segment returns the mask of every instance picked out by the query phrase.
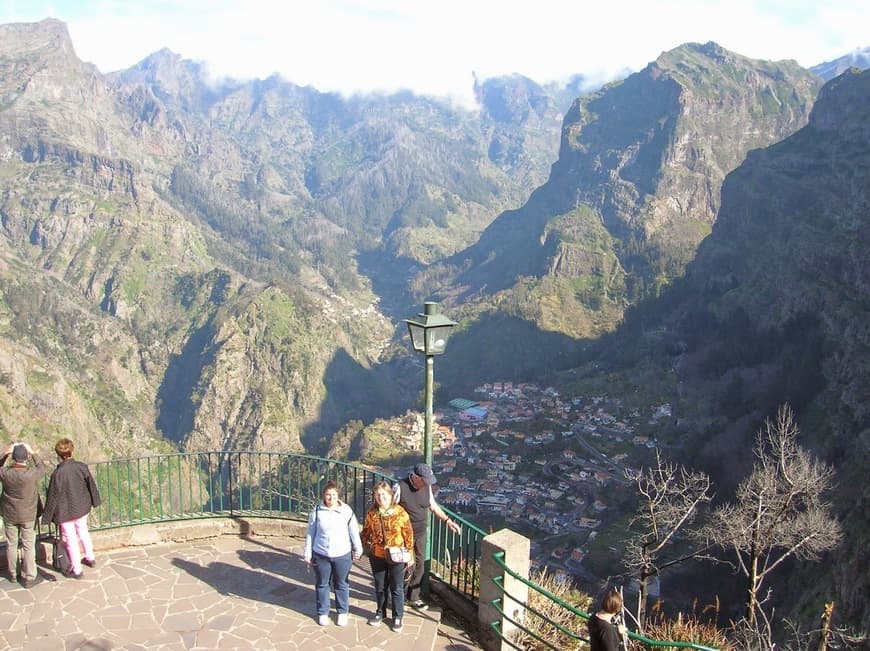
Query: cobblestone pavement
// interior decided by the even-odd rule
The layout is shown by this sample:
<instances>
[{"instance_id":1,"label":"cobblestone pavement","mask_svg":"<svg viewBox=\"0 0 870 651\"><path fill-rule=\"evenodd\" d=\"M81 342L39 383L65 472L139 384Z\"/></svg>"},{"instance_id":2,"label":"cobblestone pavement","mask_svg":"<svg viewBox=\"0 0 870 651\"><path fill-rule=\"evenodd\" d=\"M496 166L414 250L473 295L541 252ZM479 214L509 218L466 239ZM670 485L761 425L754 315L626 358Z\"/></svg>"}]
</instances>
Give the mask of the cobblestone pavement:
<instances>
[{"instance_id":1,"label":"cobblestone pavement","mask_svg":"<svg viewBox=\"0 0 870 651\"><path fill-rule=\"evenodd\" d=\"M0 649L87 651L128 650L132 651L245 649L259 651L304 649L308 651L331 650L461 651L477 648L464 632L447 621L439 631L441 612L434 608L420 614L407 608L402 632L394 633L386 623L376 628L366 624L373 607L373 587L366 559L356 562L352 568L350 621L347 627L336 627L334 610L329 627L321 627L316 623L312 577L301 558L300 549L276 547L276 538L221 536L191 543L165 543L99 552L95 569L84 567L84 578L77 580L63 577L41 563L40 574L46 580L27 589L2 577L0 583Z\"/></svg>"}]
</instances>

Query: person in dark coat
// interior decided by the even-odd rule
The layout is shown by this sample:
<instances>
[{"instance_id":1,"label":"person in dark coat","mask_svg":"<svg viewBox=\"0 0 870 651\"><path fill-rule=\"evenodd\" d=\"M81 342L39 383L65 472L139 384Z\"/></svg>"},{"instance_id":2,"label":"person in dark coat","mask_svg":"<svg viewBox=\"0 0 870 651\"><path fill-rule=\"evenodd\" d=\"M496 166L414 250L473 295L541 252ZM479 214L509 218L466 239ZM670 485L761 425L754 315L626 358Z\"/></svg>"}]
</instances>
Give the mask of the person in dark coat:
<instances>
[{"instance_id":1,"label":"person in dark coat","mask_svg":"<svg viewBox=\"0 0 870 651\"><path fill-rule=\"evenodd\" d=\"M421 591L425 569L425 561L426 541L428 533L428 517L430 512L447 526L451 532L458 535L461 530L459 524L452 520L436 501L431 486L437 482L432 467L424 463L417 463L407 477L395 483L393 487L395 501L408 512L413 530L415 562L407 589L406 602L414 609L420 611L426 610L428 606L421 598Z\"/></svg>"},{"instance_id":2,"label":"person in dark coat","mask_svg":"<svg viewBox=\"0 0 870 651\"><path fill-rule=\"evenodd\" d=\"M59 527L70 562L69 576L78 579L83 575L82 563L93 568L96 562L92 540L87 525L87 516L92 507L100 506L101 501L97 485L86 464L72 459L74 444L69 438L63 438L56 443L55 451L59 459L59 464L51 476L42 520L46 523L52 522Z\"/></svg>"},{"instance_id":3,"label":"person in dark coat","mask_svg":"<svg viewBox=\"0 0 870 651\"><path fill-rule=\"evenodd\" d=\"M2 484L2 496L0 496L0 513L3 519L7 544L6 555L9 581L14 583L20 579L24 587L28 588L40 581L36 563L36 525L39 496L39 482L49 470L47 466L27 442L9 445L0 459L0 484ZM19 540L23 551L21 570L24 576L18 576L18 554ZM3 467L10 454L14 463L9 467ZM28 467L28 459L32 459L33 464Z\"/></svg>"},{"instance_id":4,"label":"person in dark coat","mask_svg":"<svg viewBox=\"0 0 870 651\"><path fill-rule=\"evenodd\" d=\"M599 611L591 615L587 623L590 647L590 651L618 651L620 647L620 642L626 638L626 627L617 616L621 613L623 602L619 592L610 589L603 597Z\"/></svg>"}]
</instances>

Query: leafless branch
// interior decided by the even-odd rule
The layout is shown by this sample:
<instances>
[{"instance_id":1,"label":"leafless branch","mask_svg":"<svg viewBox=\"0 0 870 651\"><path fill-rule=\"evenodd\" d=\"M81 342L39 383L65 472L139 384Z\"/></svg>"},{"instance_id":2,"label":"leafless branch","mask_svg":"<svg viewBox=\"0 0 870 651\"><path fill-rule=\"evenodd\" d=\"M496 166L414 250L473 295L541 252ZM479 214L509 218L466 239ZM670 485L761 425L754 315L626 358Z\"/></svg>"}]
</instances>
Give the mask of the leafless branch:
<instances>
[{"instance_id":1,"label":"leafless branch","mask_svg":"<svg viewBox=\"0 0 870 651\"><path fill-rule=\"evenodd\" d=\"M706 535L717 539L722 547L734 549L738 567L747 579L747 619L751 622L756 612L762 612L759 596L765 578L788 558L817 559L821 553L834 548L842 538L841 528L822 496L831 488L833 473L831 468L816 460L797 444L798 429L789 405L782 405L773 419L768 419L758 433L754 452L756 460L751 474L738 486L735 503L717 508Z\"/></svg>"},{"instance_id":2,"label":"leafless branch","mask_svg":"<svg viewBox=\"0 0 870 651\"><path fill-rule=\"evenodd\" d=\"M660 557L693 522L701 506L709 502L712 498L710 479L706 474L688 470L681 466L665 461L657 449L655 464L646 469L625 474L635 484L639 500L638 509L632 521L632 527L636 533L626 541L624 562L640 584L637 618L642 624L645 616L646 584L648 578L657 575L664 569L684 561L708 553L711 544L700 544L694 549L664 561Z\"/></svg>"}]
</instances>

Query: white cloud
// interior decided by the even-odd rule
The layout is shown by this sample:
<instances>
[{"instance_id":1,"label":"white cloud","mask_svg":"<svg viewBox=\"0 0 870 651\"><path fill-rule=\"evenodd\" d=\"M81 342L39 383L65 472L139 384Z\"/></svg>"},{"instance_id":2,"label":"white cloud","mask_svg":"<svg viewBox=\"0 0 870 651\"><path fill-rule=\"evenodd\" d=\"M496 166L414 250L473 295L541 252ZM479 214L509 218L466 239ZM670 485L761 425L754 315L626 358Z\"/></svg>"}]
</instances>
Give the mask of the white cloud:
<instances>
[{"instance_id":1,"label":"white cloud","mask_svg":"<svg viewBox=\"0 0 870 651\"><path fill-rule=\"evenodd\" d=\"M598 4L548 0L520 3L489 0L341 0L295 1L179 0L76 2L65 0L43 3L10 1L0 6L0 21L7 22L55 17L67 22L78 55L106 72L127 67L165 46L186 58L208 62L213 73L245 78L266 77L275 72L298 84L310 84L323 91L394 90L407 87L418 92L470 97L473 71L481 77L519 72L540 82L563 79L576 72L609 79L626 68L639 69L663 52L686 42L714 42L748 57L767 59L793 58L807 67L866 45L867 2L844 0L823 3L807 0L774 0L761 3L751 0L669 0L656 3L618 0Z\"/></svg>"}]
</instances>

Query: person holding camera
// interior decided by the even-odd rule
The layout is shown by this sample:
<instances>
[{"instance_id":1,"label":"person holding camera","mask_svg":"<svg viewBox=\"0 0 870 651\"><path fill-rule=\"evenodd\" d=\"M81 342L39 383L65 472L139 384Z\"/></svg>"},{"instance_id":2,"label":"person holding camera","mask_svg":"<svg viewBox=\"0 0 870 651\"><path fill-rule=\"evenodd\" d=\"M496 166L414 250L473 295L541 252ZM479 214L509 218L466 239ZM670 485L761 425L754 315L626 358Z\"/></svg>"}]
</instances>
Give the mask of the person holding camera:
<instances>
[{"instance_id":1,"label":"person holding camera","mask_svg":"<svg viewBox=\"0 0 870 651\"><path fill-rule=\"evenodd\" d=\"M0 513L3 519L7 544L6 551L8 574L9 581L14 583L20 579L23 586L28 589L42 580L38 573L36 561L36 525L39 496L39 482L49 469L33 448L28 443L14 443L9 445L0 458L0 484L2 488L0 499ZM18 573L18 553L19 541L22 549L21 577ZM9 455L13 461L11 466L3 467ZM29 467L27 459L32 459L33 464Z\"/></svg>"},{"instance_id":2,"label":"person holding camera","mask_svg":"<svg viewBox=\"0 0 870 651\"><path fill-rule=\"evenodd\" d=\"M603 597L599 611L590 616L587 625L589 637L590 651L618 651L620 647L620 642L627 638L627 630L620 616L623 604L622 596L615 590L610 590Z\"/></svg>"}]
</instances>

